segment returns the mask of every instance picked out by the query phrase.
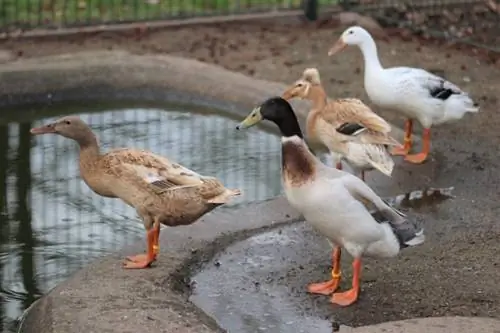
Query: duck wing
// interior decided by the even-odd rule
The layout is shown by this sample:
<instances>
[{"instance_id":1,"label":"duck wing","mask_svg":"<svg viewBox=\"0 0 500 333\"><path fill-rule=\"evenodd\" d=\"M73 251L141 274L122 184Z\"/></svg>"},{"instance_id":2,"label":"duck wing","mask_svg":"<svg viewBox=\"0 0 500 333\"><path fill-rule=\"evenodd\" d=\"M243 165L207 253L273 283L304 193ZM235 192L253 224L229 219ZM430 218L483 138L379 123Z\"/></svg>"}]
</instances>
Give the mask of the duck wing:
<instances>
[{"instance_id":1,"label":"duck wing","mask_svg":"<svg viewBox=\"0 0 500 333\"><path fill-rule=\"evenodd\" d=\"M348 99L340 99L329 101L327 106L321 114L321 119L334 128L337 134L340 134L344 141L355 141L363 143L390 145L400 145L397 141L390 136L391 127L385 120L374 112L360 100L347 98Z\"/></svg>"},{"instance_id":2,"label":"duck wing","mask_svg":"<svg viewBox=\"0 0 500 333\"><path fill-rule=\"evenodd\" d=\"M107 164L109 171L117 176L128 177L131 181L140 182L146 185L157 194L188 188L197 188L198 194L209 202L218 203L223 202L232 196L240 194L239 190L232 190L226 189L222 183L214 177L203 176L181 165L166 158L145 150L123 149L110 151L103 159L103 163Z\"/></svg>"},{"instance_id":3,"label":"duck wing","mask_svg":"<svg viewBox=\"0 0 500 333\"><path fill-rule=\"evenodd\" d=\"M398 224L404 222L404 217L399 212L389 205L383 200L364 182L360 179L352 175L345 173L342 177L343 184L352 196L362 203L366 206L374 206L376 210L383 216L392 223Z\"/></svg>"},{"instance_id":4,"label":"duck wing","mask_svg":"<svg viewBox=\"0 0 500 333\"><path fill-rule=\"evenodd\" d=\"M347 190L356 198L366 206L370 204L374 206L374 209L370 210L372 216L378 223L388 223L391 227L402 248L409 246L415 246L424 242L425 237L423 228L419 227L415 220L409 218L404 214L379 197L368 185L358 178L351 175L348 175L352 177L343 177L343 183Z\"/></svg>"},{"instance_id":5,"label":"duck wing","mask_svg":"<svg viewBox=\"0 0 500 333\"><path fill-rule=\"evenodd\" d=\"M336 128L336 132L346 137L344 141L350 141L354 140L360 143L373 144L393 146L399 146L400 144L398 141L386 133L383 133L372 130L364 126L359 122L345 122Z\"/></svg>"},{"instance_id":6,"label":"duck wing","mask_svg":"<svg viewBox=\"0 0 500 333\"><path fill-rule=\"evenodd\" d=\"M127 177L136 181L139 179L144 183L151 185L153 189L162 191L175 189L181 187L202 185L204 177L197 173L189 169L166 158L144 150L126 149L118 149L110 152L103 156L102 162L102 167L109 173L119 177Z\"/></svg>"},{"instance_id":7,"label":"duck wing","mask_svg":"<svg viewBox=\"0 0 500 333\"><path fill-rule=\"evenodd\" d=\"M333 124L356 123L372 131L383 133L389 133L391 130L391 126L381 117L374 112L365 104L361 100L353 98L343 98L345 99L330 100L327 105L327 111L322 114L325 121Z\"/></svg>"},{"instance_id":8,"label":"duck wing","mask_svg":"<svg viewBox=\"0 0 500 333\"><path fill-rule=\"evenodd\" d=\"M424 93L428 94L429 97L443 101L447 100L451 95L466 95L468 94L456 85L445 79L420 68L401 67L398 67L390 69L391 74L397 76L403 86L410 84L421 88Z\"/></svg>"}]
</instances>

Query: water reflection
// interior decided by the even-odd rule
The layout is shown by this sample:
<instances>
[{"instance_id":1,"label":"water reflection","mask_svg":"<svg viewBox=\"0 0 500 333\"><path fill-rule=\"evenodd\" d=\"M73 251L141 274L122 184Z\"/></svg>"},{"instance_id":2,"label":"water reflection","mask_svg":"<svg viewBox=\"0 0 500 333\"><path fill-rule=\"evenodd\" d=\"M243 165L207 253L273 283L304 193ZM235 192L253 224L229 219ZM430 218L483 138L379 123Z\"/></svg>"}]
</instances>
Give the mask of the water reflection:
<instances>
[{"instance_id":1,"label":"water reflection","mask_svg":"<svg viewBox=\"0 0 500 333\"><path fill-rule=\"evenodd\" d=\"M19 125L19 142L17 151L16 168L16 191L17 209L15 215L15 220L19 222L15 242L20 245L20 249L21 265L17 273L21 275L24 292L22 303L22 309L27 308L40 294L36 279L34 254L35 240L32 227L31 204L31 168L30 161L31 139L30 135L31 123L24 123Z\"/></svg>"},{"instance_id":2,"label":"water reflection","mask_svg":"<svg viewBox=\"0 0 500 333\"><path fill-rule=\"evenodd\" d=\"M5 313L5 306L6 300L5 289L6 287L4 271L4 260L5 254L3 246L7 243L8 237L8 225L7 196L7 187L6 183L7 177L7 168L0 168L0 247L0 270L2 274L0 281L0 329L2 332L7 329ZM4 165L8 164L8 130L7 126L0 126L0 159L4 161Z\"/></svg>"},{"instance_id":3,"label":"water reflection","mask_svg":"<svg viewBox=\"0 0 500 333\"><path fill-rule=\"evenodd\" d=\"M75 143L62 137L49 135L32 138L28 129L51 120L45 119L35 121L0 125L0 157L5 162L0 165L0 294L0 329L8 331L16 317L38 297L64 280L73 272L95 258L118 249L128 243L142 240L144 231L136 216L135 210L117 200L98 197L83 184L78 175L78 151ZM98 136L104 150L117 147L133 147L147 149L166 156L201 173L218 177L229 187L241 188L245 194L223 210L252 201L265 199L280 194L279 140L271 134L258 131L240 133L233 131L238 121L213 113L196 114L179 111L167 111L160 109L116 109L97 113L80 114L82 118L89 123ZM74 109L63 106L50 108L51 116L56 108L64 114L73 113Z\"/></svg>"}]
</instances>

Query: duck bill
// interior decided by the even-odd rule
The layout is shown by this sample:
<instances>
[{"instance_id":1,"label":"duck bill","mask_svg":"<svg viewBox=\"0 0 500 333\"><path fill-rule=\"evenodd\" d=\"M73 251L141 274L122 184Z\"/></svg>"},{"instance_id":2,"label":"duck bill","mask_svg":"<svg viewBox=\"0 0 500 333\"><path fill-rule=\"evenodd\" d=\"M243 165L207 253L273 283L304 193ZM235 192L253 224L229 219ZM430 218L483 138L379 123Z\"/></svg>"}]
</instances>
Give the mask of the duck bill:
<instances>
[{"instance_id":1,"label":"duck bill","mask_svg":"<svg viewBox=\"0 0 500 333\"><path fill-rule=\"evenodd\" d=\"M332 46L328 52L328 56L332 56L337 53L341 52L343 50L347 47L347 45L341 38L339 39L338 39L336 43Z\"/></svg>"},{"instance_id":2,"label":"duck bill","mask_svg":"<svg viewBox=\"0 0 500 333\"><path fill-rule=\"evenodd\" d=\"M258 108L253 109L251 113L236 127L237 130L244 129L251 127L255 125L261 121L263 119L261 114L260 107L256 107Z\"/></svg>"},{"instance_id":3,"label":"duck bill","mask_svg":"<svg viewBox=\"0 0 500 333\"><path fill-rule=\"evenodd\" d=\"M49 124L50 125L46 125L39 127L32 128L30 131L30 133L34 135L38 135L52 133L56 133L55 128L53 125Z\"/></svg>"},{"instance_id":4,"label":"duck bill","mask_svg":"<svg viewBox=\"0 0 500 333\"><path fill-rule=\"evenodd\" d=\"M289 88L280 96L284 99L288 101L289 100L295 97L295 95L293 91L294 87L290 87L292 88Z\"/></svg>"}]
</instances>

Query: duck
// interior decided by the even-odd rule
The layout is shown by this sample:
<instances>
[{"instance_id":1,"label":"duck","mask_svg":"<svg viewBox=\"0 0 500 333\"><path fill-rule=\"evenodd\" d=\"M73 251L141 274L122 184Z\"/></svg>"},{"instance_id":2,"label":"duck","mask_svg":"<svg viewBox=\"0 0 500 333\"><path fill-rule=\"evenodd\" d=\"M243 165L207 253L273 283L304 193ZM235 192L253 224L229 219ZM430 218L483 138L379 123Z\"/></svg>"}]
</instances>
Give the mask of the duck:
<instances>
[{"instance_id":1,"label":"duck","mask_svg":"<svg viewBox=\"0 0 500 333\"><path fill-rule=\"evenodd\" d=\"M465 92L456 85L445 79L421 68L401 67L384 68L379 59L376 43L370 33L362 27L356 26L351 26L344 31L328 52L329 57L354 44L360 49L364 59L364 87L371 101L379 107L398 112L406 117L405 124L404 146L393 148L392 154L402 156L410 163L419 164L427 160L431 147L431 126L448 123L459 120L467 113L477 113L480 109L478 104ZM413 120L417 120L423 128L421 152L410 154L412 147Z\"/></svg>"},{"instance_id":2,"label":"duck","mask_svg":"<svg viewBox=\"0 0 500 333\"><path fill-rule=\"evenodd\" d=\"M349 306L357 301L360 293L360 280L362 264L362 257L374 257L387 258L397 256L402 249L422 244L425 239L424 230L404 214L391 206L377 195L368 185L359 178L347 172L325 165L311 152L306 143L294 111L288 101L281 97L271 97L255 108L251 112L236 128L240 130L251 127L263 120L268 120L277 125L281 133L281 160L282 168L281 175L285 196L290 205L296 209L312 227L327 238L333 245L332 257L333 263L330 280L320 283L313 283L308 286L308 292L318 294L331 295L331 302L341 306ZM351 289L343 292L337 292L341 279L340 258L344 248L354 259L352 264L353 272ZM368 208L374 209L372 214Z\"/></svg>"},{"instance_id":3,"label":"duck","mask_svg":"<svg viewBox=\"0 0 500 333\"><path fill-rule=\"evenodd\" d=\"M156 260L159 253L159 237L161 224L171 227L192 224L202 216L215 208L224 204L234 197L241 194L240 189L228 189L217 179L213 177L203 176L171 160L148 151L128 148L115 149L105 153L101 152L97 137L86 123L77 116L66 116L48 124L30 129L32 135L56 134L74 140L79 146L79 166L81 178L92 191L101 196L109 198L118 198L130 206L134 208L143 221L147 234L147 253L127 257L122 266L126 269L139 269L148 268Z\"/></svg>"},{"instance_id":4,"label":"duck","mask_svg":"<svg viewBox=\"0 0 500 333\"><path fill-rule=\"evenodd\" d=\"M394 162L389 150L389 146L402 146L399 142L390 136L391 126L359 99L351 98L329 99L321 83L319 72L317 68L308 68L303 71L302 76L285 90L281 97L287 100L298 98L308 100L313 103L308 113L306 123L306 132L309 140L320 143L327 147L336 161L336 168L342 169L342 160L344 160L352 167L355 172L360 173L361 180L365 180L365 171L377 170L390 177L394 167Z\"/></svg>"}]
</instances>

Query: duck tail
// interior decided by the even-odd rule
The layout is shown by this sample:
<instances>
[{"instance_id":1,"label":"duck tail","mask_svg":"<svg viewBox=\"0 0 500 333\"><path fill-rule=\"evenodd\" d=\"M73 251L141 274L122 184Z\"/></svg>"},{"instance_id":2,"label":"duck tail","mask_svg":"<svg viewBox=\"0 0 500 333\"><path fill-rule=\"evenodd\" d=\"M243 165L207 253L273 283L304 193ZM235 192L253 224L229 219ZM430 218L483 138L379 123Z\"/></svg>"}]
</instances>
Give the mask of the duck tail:
<instances>
[{"instance_id":1,"label":"duck tail","mask_svg":"<svg viewBox=\"0 0 500 333\"><path fill-rule=\"evenodd\" d=\"M225 191L217 196L207 200L208 203L219 204L224 204L231 200L234 196L238 196L241 195L241 191L238 189L225 189Z\"/></svg>"},{"instance_id":2,"label":"duck tail","mask_svg":"<svg viewBox=\"0 0 500 333\"><path fill-rule=\"evenodd\" d=\"M370 165L381 172L389 177L391 177L393 169L395 164L392 158L384 145L373 145L372 149L367 149L367 153L369 157L369 161Z\"/></svg>"},{"instance_id":3,"label":"duck tail","mask_svg":"<svg viewBox=\"0 0 500 333\"><path fill-rule=\"evenodd\" d=\"M375 168L381 172L389 177L391 177L394 166L394 162L391 160L386 163L378 163L371 161L370 164Z\"/></svg>"},{"instance_id":4,"label":"duck tail","mask_svg":"<svg viewBox=\"0 0 500 333\"><path fill-rule=\"evenodd\" d=\"M391 227L393 233L397 239L399 243L401 249L409 247L417 246L425 242L425 237L424 230L422 227L418 227L416 223L411 220L407 219L403 222L397 224L389 223Z\"/></svg>"},{"instance_id":5,"label":"duck tail","mask_svg":"<svg viewBox=\"0 0 500 333\"><path fill-rule=\"evenodd\" d=\"M480 111L479 105L472 100L468 95L463 94L451 95L446 101L445 106L444 119L449 120L456 120L460 119L467 113L476 113Z\"/></svg>"},{"instance_id":6,"label":"duck tail","mask_svg":"<svg viewBox=\"0 0 500 333\"><path fill-rule=\"evenodd\" d=\"M424 229L422 228L420 229L414 233L414 235L412 238L405 241L404 240L404 245L409 246L416 246L421 244L424 243L425 240Z\"/></svg>"}]
</instances>

